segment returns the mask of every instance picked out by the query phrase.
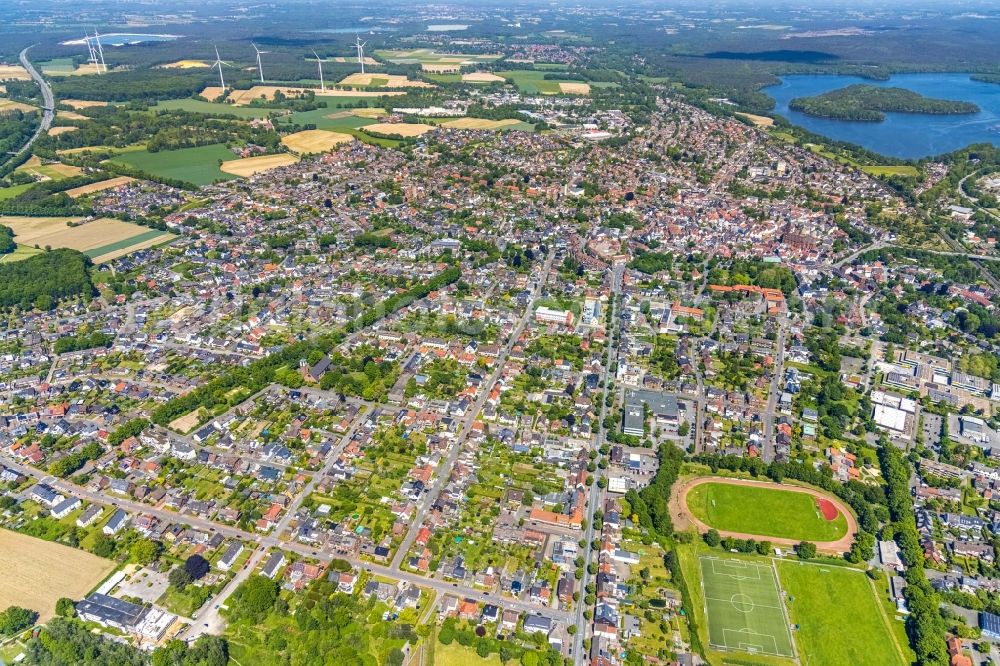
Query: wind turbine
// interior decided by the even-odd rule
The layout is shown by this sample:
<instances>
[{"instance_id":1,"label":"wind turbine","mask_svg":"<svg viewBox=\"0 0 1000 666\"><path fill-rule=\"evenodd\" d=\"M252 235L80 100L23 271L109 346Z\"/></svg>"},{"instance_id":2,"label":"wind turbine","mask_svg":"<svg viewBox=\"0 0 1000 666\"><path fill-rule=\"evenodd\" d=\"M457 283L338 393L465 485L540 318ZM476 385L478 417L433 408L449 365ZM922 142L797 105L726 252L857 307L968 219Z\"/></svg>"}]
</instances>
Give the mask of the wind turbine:
<instances>
[{"instance_id":1,"label":"wind turbine","mask_svg":"<svg viewBox=\"0 0 1000 666\"><path fill-rule=\"evenodd\" d=\"M96 44L96 53L100 60L100 66L97 67L98 73L101 73L101 69L103 68L105 74L107 71L107 67L104 58L103 50L97 30L95 29L95 33L94 37ZM95 62L96 65L96 59Z\"/></svg>"},{"instance_id":2,"label":"wind turbine","mask_svg":"<svg viewBox=\"0 0 1000 666\"><path fill-rule=\"evenodd\" d=\"M222 62L216 45L215 47L216 59L212 66L212 68L218 67L220 78L220 84L224 92L225 90L225 84L223 76L223 65L228 65L228 63Z\"/></svg>"},{"instance_id":3,"label":"wind turbine","mask_svg":"<svg viewBox=\"0 0 1000 666\"><path fill-rule=\"evenodd\" d=\"M88 50L88 63L94 63L97 69L97 73L100 73L96 51L91 38L86 32L84 40Z\"/></svg>"},{"instance_id":4,"label":"wind turbine","mask_svg":"<svg viewBox=\"0 0 1000 666\"><path fill-rule=\"evenodd\" d=\"M264 83L264 79L261 60L261 55L269 53L270 52L259 50L253 42L251 43L256 53L256 57L260 78L261 83Z\"/></svg>"},{"instance_id":5,"label":"wind turbine","mask_svg":"<svg viewBox=\"0 0 1000 666\"><path fill-rule=\"evenodd\" d=\"M319 76L321 87L321 91L325 92L325 86L323 78L322 61L314 49L313 51L318 67Z\"/></svg>"},{"instance_id":6,"label":"wind turbine","mask_svg":"<svg viewBox=\"0 0 1000 666\"><path fill-rule=\"evenodd\" d=\"M362 42L359 36L356 36L356 43L355 43L358 55L358 61L360 65L362 75L365 72L364 67L364 55L363 48L367 42Z\"/></svg>"}]
</instances>

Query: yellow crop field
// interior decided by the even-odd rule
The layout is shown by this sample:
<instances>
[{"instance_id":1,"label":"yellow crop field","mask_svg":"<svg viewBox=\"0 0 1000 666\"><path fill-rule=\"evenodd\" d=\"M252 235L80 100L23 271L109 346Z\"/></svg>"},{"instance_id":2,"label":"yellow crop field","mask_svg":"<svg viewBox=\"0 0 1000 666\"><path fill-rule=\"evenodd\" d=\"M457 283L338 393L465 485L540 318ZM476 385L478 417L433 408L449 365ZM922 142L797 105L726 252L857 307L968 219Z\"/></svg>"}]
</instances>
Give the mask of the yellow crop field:
<instances>
[{"instance_id":1,"label":"yellow crop field","mask_svg":"<svg viewBox=\"0 0 1000 666\"><path fill-rule=\"evenodd\" d=\"M48 130L48 134L51 136L56 136L78 130L78 127L68 126L59 126L57 127L53 127Z\"/></svg>"},{"instance_id":2,"label":"yellow crop field","mask_svg":"<svg viewBox=\"0 0 1000 666\"><path fill-rule=\"evenodd\" d=\"M433 125L402 123L378 123L361 127L362 131L379 135L397 135L405 137L414 137L419 136L434 129Z\"/></svg>"},{"instance_id":3,"label":"yellow crop field","mask_svg":"<svg viewBox=\"0 0 1000 666\"><path fill-rule=\"evenodd\" d=\"M208 86L201 91L200 95L209 101L214 101L221 97L225 92L222 87L214 86Z\"/></svg>"},{"instance_id":4,"label":"yellow crop field","mask_svg":"<svg viewBox=\"0 0 1000 666\"><path fill-rule=\"evenodd\" d=\"M235 106L244 106L250 104L253 100L264 99L272 101L279 90L287 97L297 97L305 94L306 89L300 87L256 85L246 90L235 90L231 91L229 98Z\"/></svg>"},{"instance_id":5,"label":"yellow crop field","mask_svg":"<svg viewBox=\"0 0 1000 666\"><path fill-rule=\"evenodd\" d=\"M88 117L76 112L70 111L58 110L56 113L56 117L60 119L70 120L75 121L86 121L90 119Z\"/></svg>"},{"instance_id":6,"label":"yellow crop field","mask_svg":"<svg viewBox=\"0 0 1000 666\"><path fill-rule=\"evenodd\" d=\"M371 107L367 108L360 108L352 110L349 115L362 118L376 118L387 115L387 111L385 108L375 107Z\"/></svg>"},{"instance_id":7,"label":"yellow crop field","mask_svg":"<svg viewBox=\"0 0 1000 666\"><path fill-rule=\"evenodd\" d=\"M14 111L19 110L27 112L36 111L36 107L23 103L7 99L0 98L0 112Z\"/></svg>"},{"instance_id":8,"label":"yellow crop field","mask_svg":"<svg viewBox=\"0 0 1000 666\"><path fill-rule=\"evenodd\" d=\"M277 168L290 165L298 162L298 157L285 153L257 156L227 161L221 164L220 169L224 172L243 177L251 176L259 173L263 173Z\"/></svg>"},{"instance_id":9,"label":"yellow crop field","mask_svg":"<svg viewBox=\"0 0 1000 666\"><path fill-rule=\"evenodd\" d=\"M335 132L324 130L307 130L285 136L281 140L283 144L291 150L299 154L305 154L326 152L343 143L350 142L354 138L349 134Z\"/></svg>"},{"instance_id":10,"label":"yellow crop field","mask_svg":"<svg viewBox=\"0 0 1000 666\"><path fill-rule=\"evenodd\" d=\"M462 118L442 123L442 127L454 129L497 129L513 125L517 125L520 121L513 119L494 120L475 118Z\"/></svg>"},{"instance_id":11,"label":"yellow crop field","mask_svg":"<svg viewBox=\"0 0 1000 666\"><path fill-rule=\"evenodd\" d=\"M378 73L354 73L346 77L340 81L339 85L346 86L352 86L367 87L372 86L392 88L413 87L429 88L436 87L431 84L423 81L410 80L405 75L394 75Z\"/></svg>"},{"instance_id":12,"label":"yellow crop field","mask_svg":"<svg viewBox=\"0 0 1000 666\"><path fill-rule=\"evenodd\" d=\"M97 192L118 187L132 182L134 179L130 177L122 176L70 189L64 192L72 198L76 198Z\"/></svg>"},{"instance_id":13,"label":"yellow crop field","mask_svg":"<svg viewBox=\"0 0 1000 666\"><path fill-rule=\"evenodd\" d=\"M439 63L422 63L420 68L424 71L434 73L451 73L458 72L462 65L458 63L449 63L441 62Z\"/></svg>"},{"instance_id":14,"label":"yellow crop field","mask_svg":"<svg viewBox=\"0 0 1000 666\"><path fill-rule=\"evenodd\" d=\"M199 60L180 60L162 65L158 67L173 69L182 69L205 68L211 66L207 62Z\"/></svg>"},{"instance_id":15,"label":"yellow crop field","mask_svg":"<svg viewBox=\"0 0 1000 666\"><path fill-rule=\"evenodd\" d=\"M407 93L401 91L376 91L354 90L341 90L328 88L325 92L318 90L314 91L317 96L334 97L378 97L403 95Z\"/></svg>"},{"instance_id":16,"label":"yellow crop field","mask_svg":"<svg viewBox=\"0 0 1000 666\"><path fill-rule=\"evenodd\" d=\"M0 80L30 80L30 76L27 71L20 65L14 65L0 64Z\"/></svg>"},{"instance_id":17,"label":"yellow crop field","mask_svg":"<svg viewBox=\"0 0 1000 666\"><path fill-rule=\"evenodd\" d=\"M560 82L559 87L561 92L567 94L589 95L591 91L590 85L586 83L566 82Z\"/></svg>"},{"instance_id":18,"label":"yellow crop field","mask_svg":"<svg viewBox=\"0 0 1000 666\"><path fill-rule=\"evenodd\" d=\"M62 597L81 599L115 568L114 562L71 547L0 529L0 567L5 573L0 579L0 607L4 608L15 605L39 612L39 622L45 622L54 615L56 601Z\"/></svg>"},{"instance_id":19,"label":"yellow crop field","mask_svg":"<svg viewBox=\"0 0 1000 666\"><path fill-rule=\"evenodd\" d=\"M774 124L774 120L769 117L740 112L735 115L741 116L751 121L755 125L765 127L769 127Z\"/></svg>"},{"instance_id":20,"label":"yellow crop field","mask_svg":"<svg viewBox=\"0 0 1000 666\"><path fill-rule=\"evenodd\" d=\"M462 75L462 81L472 83L482 83L505 82L504 78L488 72L471 72Z\"/></svg>"},{"instance_id":21,"label":"yellow crop field","mask_svg":"<svg viewBox=\"0 0 1000 666\"><path fill-rule=\"evenodd\" d=\"M173 234L153 230L130 223L108 218L103 218L83 223L83 218L61 217L35 217L1 216L0 224L12 228L17 243L32 246L75 249L90 255L96 260L106 261L126 254L136 249L168 241L173 238ZM136 239L132 244L129 239ZM77 226L69 226L71 222Z\"/></svg>"},{"instance_id":22,"label":"yellow crop field","mask_svg":"<svg viewBox=\"0 0 1000 666\"><path fill-rule=\"evenodd\" d=\"M108 103L103 101L82 100L70 99L64 99L59 101L77 110L88 108L108 106Z\"/></svg>"}]
</instances>

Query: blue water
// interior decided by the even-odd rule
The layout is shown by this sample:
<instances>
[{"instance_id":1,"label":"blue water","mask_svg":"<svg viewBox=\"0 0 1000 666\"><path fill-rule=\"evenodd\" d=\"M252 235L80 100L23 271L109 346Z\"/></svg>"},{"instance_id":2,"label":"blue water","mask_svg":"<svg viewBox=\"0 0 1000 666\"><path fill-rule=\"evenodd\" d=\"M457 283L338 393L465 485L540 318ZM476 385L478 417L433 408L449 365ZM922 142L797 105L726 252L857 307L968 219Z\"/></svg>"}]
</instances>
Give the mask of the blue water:
<instances>
[{"instance_id":1,"label":"blue water","mask_svg":"<svg viewBox=\"0 0 1000 666\"><path fill-rule=\"evenodd\" d=\"M103 35L100 37L102 45L120 46L138 43L171 41L179 37L175 35L145 34L116 33Z\"/></svg>"},{"instance_id":2,"label":"blue water","mask_svg":"<svg viewBox=\"0 0 1000 666\"><path fill-rule=\"evenodd\" d=\"M347 27L316 29L308 31L314 33L339 34L362 34L374 32L382 32L395 31L395 28L376 25L371 25L367 26Z\"/></svg>"},{"instance_id":3,"label":"blue water","mask_svg":"<svg viewBox=\"0 0 1000 666\"><path fill-rule=\"evenodd\" d=\"M828 75L791 75L783 77L781 84L764 88L764 92L776 100L775 111L793 123L821 135L860 145L884 155L910 159L936 155L963 148L970 144L988 142L1000 146L1000 84L973 82L967 74L902 74L892 76L889 81L874 81L852 76ZM877 86L905 88L930 97L975 103L981 109L977 114L945 115L887 113L884 122L865 122L824 119L789 110L788 103L793 98L819 94L857 83L863 83Z\"/></svg>"}]
</instances>

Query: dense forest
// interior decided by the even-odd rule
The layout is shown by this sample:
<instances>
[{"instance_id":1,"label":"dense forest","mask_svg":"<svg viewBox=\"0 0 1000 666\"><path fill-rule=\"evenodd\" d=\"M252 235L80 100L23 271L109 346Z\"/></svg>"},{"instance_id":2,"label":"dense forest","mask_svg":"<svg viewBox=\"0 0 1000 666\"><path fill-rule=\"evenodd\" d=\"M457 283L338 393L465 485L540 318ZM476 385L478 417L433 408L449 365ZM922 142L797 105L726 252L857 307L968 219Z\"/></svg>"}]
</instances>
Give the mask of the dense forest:
<instances>
[{"instance_id":1,"label":"dense forest","mask_svg":"<svg viewBox=\"0 0 1000 666\"><path fill-rule=\"evenodd\" d=\"M19 110L0 112L0 166L9 159L9 154L17 153L30 138L37 128L40 118L37 112L27 112Z\"/></svg>"},{"instance_id":2,"label":"dense forest","mask_svg":"<svg viewBox=\"0 0 1000 666\"><path fill-rule=\"evenodd\" d=\"M17 262L0 264L0 308L19 307L25 309L33 307L44 310L50 309L61 299L71 297L90 297L96 292L89 276L90 259L76 250L59 249L39 254Z\"/></svg>"},{"instance_id":3,"label":"dense forest","mask_svg":"<svg viewBox=\"0 0 1000 666\"><path fill-rule=\"evenodd\" d=\"M885 119L885 112L921 114L964 114L977 113L980 109L974 103L930 98L906 89L894 87L881 87L863 84L856 84L815 96L795 98L788 103L790 109L819 117L842 120L879 122Z\"/></svg>"}]
</instances>

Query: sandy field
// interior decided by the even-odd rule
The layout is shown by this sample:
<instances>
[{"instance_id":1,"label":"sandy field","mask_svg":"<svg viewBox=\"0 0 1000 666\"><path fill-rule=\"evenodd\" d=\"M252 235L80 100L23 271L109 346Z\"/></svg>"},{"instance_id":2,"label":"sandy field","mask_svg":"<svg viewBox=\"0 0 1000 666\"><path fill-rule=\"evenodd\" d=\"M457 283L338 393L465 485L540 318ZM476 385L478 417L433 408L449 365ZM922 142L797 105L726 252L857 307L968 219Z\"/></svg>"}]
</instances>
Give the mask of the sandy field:
<instances>
[{"instance_id":1,"label":"sandy field","mask_svg":"<svg viewBox=\"0 0 1000 666\"><path fill-rule=\"evenodd\" d=\"M15 605L31 609L39 613L39 622L45 622L54 615L56 601L62 597L81 599L115 568L115 562L67 546L46 541L7 530L0 530L0 567L5 573L0 579L0 608Z\"/></svg>"},{"instance_id":2,"label":"sandy field","mask_svg":"<svg viewBox=\"0 0 1000 666\"><path fill-rule=\"evenodd\" d=\"M162 68L177 69L208 68L210 64L206 62L198 60L180 60L174 62L161 65L158 66Z\"/></svg>"},{"instance_id":3,"label":"sandy field","mask_svg":"<svg viewBox=\"0 0 1000 666\"><path fill-rule=\"evenodd\" d=\"M433 125L402 123L379 123L368 125L361 128L363 131L380 135L397 135L405 137L414 137L419 136L434 129Z\"/></svg>"},{"instance_id":4,"label":"sandy field","mask_svg":"<svg viewBox=\"0 0 1000 666\"><path fill-rule=\"evenodd\" d=\"M209 101L214 101L219 98L224 94L224 88L217 86L208 86L201 91L200 95Z\"/></svg>"},{"instance_id":5,"label":"sandy field","mask_svg":"<svg viewBox=\"0 0 1000 666\"><path fill-rule=\"evenodd\" d=\"M263 98L269 101L273 100L276 92L281 91L286 97L295 97L303 95L306 91L304 88L283 86L270 86L258 85L246 90L233 90L230 94L229 98L236 106L244 106L250 104L253 100Z\"/></svg>"},{"instance_id":6,"label":"sandy field","mask_svg":"<svg viewBox=\"0 0 1000 666\"><path fill-rule=\"evenodd\" d=\"M223 162L219 168L224 172L243 177L251 176L259 173L263 173L274 169L296 163L298 160L295 156L285 153L257 156Z\"/></svg>"},{"instance_id":7,"label":"sandy field","mask_svg":"<svg viewBox=\"0 0 1000 666\"><path fill-rule=\"evenodd\" d=\"M283 144L291 150L299 154L319 153L328 151L340 144L351 141L354 137L349 134L335 132L324 130L307 130L285 136L281 140Z\"/></svg>"},{"instance_id":8,"label":"sandy field","mask_svg":"<svg viewBox=\"0 0 1000 666\"><path fill-rule=\"evenodd\" d=\"M393 75L378 73L355 73L344 78L338 85L347 86L372 86L374 80L374 85L390 88L413 87L430 88L435 86L426 82L409 80L406 76L400 75Z\"/></svg>"},{"instance_id":9,"label":"sandy field","mask_svg":"<svg viewBox=\"0 0 1000 666\"><path fill-rule=\"evenodd\" d=\"M123 176L118 177L74 188L67 190L65 193L72 198L77 198L86 195L118 187L134 181L134 178Z\"/></svg>"},{"instance_id":10,"label":"sandy field","mask_svg":"<svg viewBox=\"0 0 1000 666\"><path fill-rule=\"evenodd\" d=\"M460 119L449 121L442 124L442 127L454 129L497 129L517 124L521 121L514 119L493 120L476 118L460 118Z\"/></svg>"},{"instance_id":11,"label":"sandy field","mask_svg":"<svg viewBox=\"0 0 1000 666\"><path fill-rule=\"evenodd\" d=\"M197 409L187 414L177 418L168 424L168 427L172 430L179 433L184 434L193 429L199 422Z\"/></svg>"},{"instance_id":12,"label":"sandy field","mask_svg":"<svg viewBox=\"0 0 1000 666\"><path fill-rule=\"evenodd\" d=\"M0 64L0 80L30 80L30 76L27 71L20 65L10 65Z\"/></svg>"},{"instance_id":13,"label":"sandy field","mask_svg":"<svg viewBox=\"0 0 1000 666\"><path fill-rule=\"evenodd\" d=\"M489 72L473 72L471 73L466 73L462 75L462 81L472 83L482 83L505 82L504 78Z\"/></svg>"},{"instance_id":14,"label":"sandy field","mask_svg":"<svg viewBox=\"0 0 1000 666\"><path fill-rule=\"evenodd\" d=\"M560 82L559 85L561 93L570 94L589 95L591 91L590 85L586 83L568 82Z\"/></svg>"},{"instance_id":15,"label":"sandy field","mask_svg":"<svg viewBox=\"0 0 1000 666\"><path fill-rule=\"evenodd\" d=\"M70 106L77 110L86 108L107 106L109 103L102 101L82 100L68 99L58 100L62 103Z\"/></svg>"},{"instance_id":16,"label":"sandy field","mask_svg":"<svg viewBox=\"0 0 1000 666\"><path fill-rule=\"evenodd\" d=\"M67 76L94 75L98 74L97 67L95 63L84 63L79 65L73 70L64 69L56 67L42 68L42 73L54 76ZM116 71L116 68L107 68L111 71Z\"/></svg>"},{"instance_id":17,"label":"sandy field","mask_svg":"<svg viewBox=\"0 0 1000 666\"><path fill-rule=\"evenodd\" d=\"M12 111L19 110L28 112L37 110L36 107L19 102L7 99L0 99L0 112L7 111Z\"/></svg>"},{"instance_id":18,"label":"sandy field","mask_svg":"<svg viewBox=\"0 0 1000 666\"><path fill-rule=\"evenodd\" d=\"M57 127L53 127L48 130L48 134L51 136L56 136L78 130L80 128L69 126L59 126Z\"/></svg>"},{"instance_id":19,"label":"sandy field","mask_svg":"<svg viewBox=\"0 0 1000 666\"><path fill-rule=\"evenodd\" d=\"M749 120L758 126L769 127L774 124L774 120L769 117L746 113L738 113L735 115L741 116Z\"/></svg>"},{"instance_id":20,"label":"sandy field","mask_svg":"<svg viewBox=\"0 0 1000 666\"><path fill-rule=\"evenodd\" d=\"M30 217L4 216L0 219L0 224L10 227L14 232L17 242L33 246L76 249L82 252L112 244L150 231L148 228L109 218L102 218L74 227L68 226L68 222L81 220L83 218L55 217ZM126 252L116 250L119 256Z\"/></svg>"}]
</instances>

